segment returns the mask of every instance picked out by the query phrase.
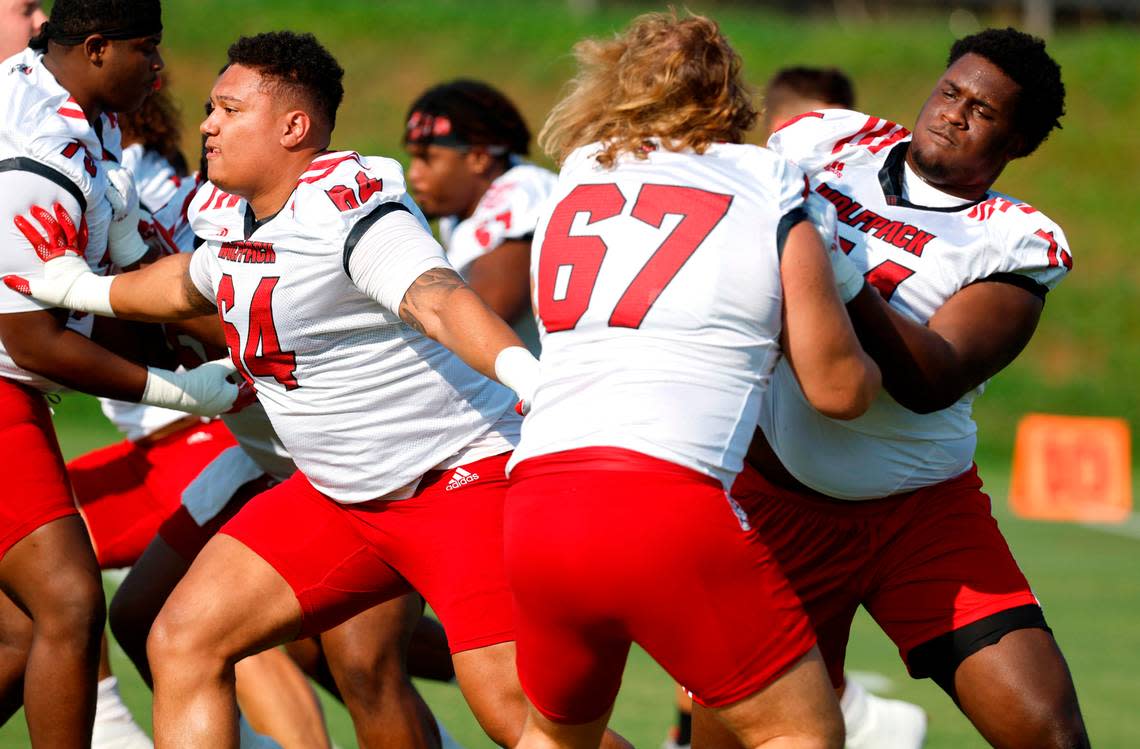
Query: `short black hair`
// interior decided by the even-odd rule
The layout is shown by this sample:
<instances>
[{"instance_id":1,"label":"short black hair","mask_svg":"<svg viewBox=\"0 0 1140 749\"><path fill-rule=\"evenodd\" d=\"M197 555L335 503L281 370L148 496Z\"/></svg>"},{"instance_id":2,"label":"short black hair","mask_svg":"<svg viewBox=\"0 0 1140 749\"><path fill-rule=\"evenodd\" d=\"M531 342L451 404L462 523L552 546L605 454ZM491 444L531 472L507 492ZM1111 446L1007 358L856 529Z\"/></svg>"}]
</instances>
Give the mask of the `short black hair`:
<instances>
[{"instance_id":1,"label":"short black hair","mask_svg":"<svg viewBox=\"0 0 1140 749\"><path fill-rule=\"evenodd\" d=\"M311 103L327 118L330 130L335 126L336 114L344 96L343 82L344 70L328 50L310 33L299 33L287 31L276 31L241 37L228 48L228 65L239 65L253 69L282 85L298 89L311 99Z\"/></svg>"},{"instance_id":2,"label":"short black hair","mask_svg":"<svg viewBox=\"0 0 1140 749\"><path fill-rule=\"evenodd\" d=\"M409 107L404 143L426 142L439 139L431 137L430 129L411 127L413 120L446 118L449 122L448 134L456 142L465 145L497 146L505 149L508 154L526 155L529 151L531 133L519 111L506 95L484 82L468 79L459 79L434 86L423 93Z\"/></svg>"},{"instance_id":3,"label":"short black hair","mask_svg":"<svg viewBox=\"0 0 1140 749\"><path fill-rule=\"evenodd\" d=\"M765 90L765 96L770 100L777 98L778 92L787 91L801 98L818 100L838 105L848 110L855 106L855 95L853 83L847 75L837 68L817 68L800 66L780 69L769 81Z\"/></svg>"},{"instance_id":4,"label":"short black hair","mask_svg":"<svg viewBox=\"0 0 1140 749\"><path fill-rule=\"evenodd\" d=\"M948 67L967 54L978 54L999 68L1020 87L1015 115L1015 123L1019 131L1026 139L1026 147L1021 156L1028 156L1043 142L1054 128L1061 129L1060 119L1064 114L1065 88L1062 81L1060 65L1046 52L1044 40L1008 27L1004 29L987 29L956 41L949 52Z\"/></svg>"},{"instance_id":5,"label":"short black hair","mask_svg":"<svg viewBox=\"0 0 1140 749\"><path fill-rule=\"evenodd\" d=\"M50 16L36 36L29 42L29 46L38 51L46 50L49 41L73 47L92 34L101 33L111 39L135 38L161 32L161 0L55 0L52 6Z\"/></svg>"}]
</instances>

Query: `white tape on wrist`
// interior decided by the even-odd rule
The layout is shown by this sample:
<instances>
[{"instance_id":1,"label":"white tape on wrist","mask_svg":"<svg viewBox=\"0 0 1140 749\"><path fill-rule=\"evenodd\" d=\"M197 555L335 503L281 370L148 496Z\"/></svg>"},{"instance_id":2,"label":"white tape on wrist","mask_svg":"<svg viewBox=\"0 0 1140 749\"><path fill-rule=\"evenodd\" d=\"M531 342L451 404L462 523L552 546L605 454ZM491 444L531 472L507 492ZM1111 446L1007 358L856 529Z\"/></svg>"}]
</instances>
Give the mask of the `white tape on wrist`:
<instances>
[{"instance_id":1,"label":"white tape on wrist","mask_svg":"<svg viewBox=\"0 0 1140 749\"><path fill-rule=\"evenodd\" d=\"M539 362L531 353L524 348L517 346L511 346L504 349L497 355L494 366L496 378L503 384L513 389L522 401L529 404L532 400L539 381Z\"/></svg>"},{"instance_id":2,"label":"white tape on wrist","mask_svg":"<svg viewBox=\"0 0 1140 749\"><path fill-rule=\"evenodd\" d=\"M205 416L213 416L227 411L232 407L238 395L238 386L225 379L235 371L229 359L211 361L185 373L148 367L148 375L140 403L165 407Z\"/></svg>"},{"instance_id":3,"label":"white tape on wrist","mask_svg":"<svg viewBox=\"0 0 1140 749\"><path fill-rule=\"evenodd\" d=\"M68 309L111 317L115 317L109 298L113 277L98 276L92 273L85 259L69 253L45 263L43 277L29 280L29 291L33 297L50 304Z\"/></svg>"},{"instance_id":4,"label":"white tape on wrist","mask_svg":"<svg viewBox=\"0 0 1140 749\"><path fill-rule=\"evenodd\" d=\"M835 277L837 289L842 302L846 305L861 291L865 283L865 278L854 263L842 251L834 250L829 253L832 270Z\"/></svg>"}]
</instances>

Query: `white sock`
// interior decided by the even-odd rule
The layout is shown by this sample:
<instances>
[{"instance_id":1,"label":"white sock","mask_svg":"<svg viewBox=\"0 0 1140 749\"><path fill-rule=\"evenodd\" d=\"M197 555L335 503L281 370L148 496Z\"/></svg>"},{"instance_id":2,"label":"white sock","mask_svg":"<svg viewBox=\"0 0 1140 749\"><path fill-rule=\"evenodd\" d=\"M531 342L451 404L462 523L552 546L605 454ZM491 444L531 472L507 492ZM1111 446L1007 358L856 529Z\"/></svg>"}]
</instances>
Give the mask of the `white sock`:
<instances>
[{"instance_id":1,"label":"white sock","mask_svg":"<svg viewBox=\"0 0 1140 749\"><path fill-rule=\"evenodd\" d=\"M256 731L253 728L243 716L239 714L239 747L242 749L281 749L280 745L271 738Z\"/></svg>"},{"instance_id":2,"label":"white sock","mask_svg":"<svg viewBox=\"0 0 1140 749\"><path fill-rule=\"evenodd\" d=\"M862 685L851 679L847 679L844 694L839 701L847 733L846 749L922 749L926 727L926 714L920 707L904 701L881 698L867 692Z\"/></svg>"},{"instance_id":3,"label":"white sock","mask_svg":"<svg viewBox=\"0 0 1140 749\"><path fill-rule=\"evenodd\" d=\"M117 686L117 678L112 676L100 681L98 685L95 721L92 736L92 749L154 749L150 739L134 720L129 710L123 702Z\"/></svg>"}]
</instances>

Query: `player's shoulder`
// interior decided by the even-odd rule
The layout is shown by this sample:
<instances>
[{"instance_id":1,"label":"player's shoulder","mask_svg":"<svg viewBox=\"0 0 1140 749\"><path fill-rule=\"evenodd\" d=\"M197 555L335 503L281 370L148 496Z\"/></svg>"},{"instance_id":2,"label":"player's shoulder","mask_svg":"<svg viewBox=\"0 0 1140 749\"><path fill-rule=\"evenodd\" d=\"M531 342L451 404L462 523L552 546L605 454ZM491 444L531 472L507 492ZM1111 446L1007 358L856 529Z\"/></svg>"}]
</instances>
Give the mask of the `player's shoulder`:
<instances>
[{"instance_id":1,"label":"player's shoulder","mask_svg":"<svg viewBox=\"0 0 1140 749\"><path fill-rule=\"evenodd\" d=\"M890 120L852 110L838 109L824 109L801 114L785 122L769 137L768 147L795 162L811 174L834 161L849 161L879 156L891 146L910 136L908 129Z\"/></svg>"},{"instance_id":2,"label":"player's shoulder","mask_svg":"<svg viewBox=\"0 0 1140 749\"><path fill-rule=\"evenodd\" d=\"M186 215L195 235L205 240L225 241L235 239L239 239L243 236L245 201L238 196L225 192L211 182L205 181L197 189L189 199L186 209Z\"/></svg>"},{"instance_id":3,"label":"player's shoulder","mask_svg":"<svg viewBox=\"0 0 1140 749\"><path fill-rule=\"evenodd\" d=\"M519 160L505 172L494 180L480 199L475 214L492 214L507 210L515 212L528 211L543 203L551 193L558 177L551 171L526 161Z\"/></svg>"},{"instance_id":4,"label":"player's shoulder","mask_svg":"<svg viewBox=\"0 0 1140 749\"><path fill-rule=\"evenodd\" d=\"M333 230L336 226L347 231L361 219L371 214L386 203L400 203L410 208L402 166L394 159L375 156L363 156L351 150L320 155L300 177L292 199L288 207L298 225Z\"/></svg>"},{"instance_id":5,"label":"player's shoulder","mask_svg":"<svg viewBox=\"0 0 1140 749\"><path fill-rule=\"evenodd\" d=\"M799 194L804 195L808 189L808 183L802 169L794 162L769 148L748 144L722 144L712 145L706 152L720 170L732 175L749 187L765 196L774 197Z\"/></svg>"},{"instance_id":6,"label":"player's shoulder","mask_svg":"<svg viewBox=\"0 0 1140 749\"><path fill-rule=\"evenodd\" d=\"M42 64L42 56L29 49L0 62L0 158L8 168L17 169L29 159L64 177L75 186L89 205L101 197L104 184L97 162L104 157L102 144L79 105L71 95L59 85Z\"/></svg>"},{"instance_id":7,"label":"player's shoulder","mask_svg":"<svg viewBox=\"0 0 1140 749\"><path fill-rule=\"evenodd\" d=\"M965 220L984 223L992 241L992 250L1001 270L1029 275L1050 290L1073 268L1073 254L1067 238L1061 226L1037 208L1008 194L991 191L984 200L971 208Z\"/></svg>"}]
</instances>

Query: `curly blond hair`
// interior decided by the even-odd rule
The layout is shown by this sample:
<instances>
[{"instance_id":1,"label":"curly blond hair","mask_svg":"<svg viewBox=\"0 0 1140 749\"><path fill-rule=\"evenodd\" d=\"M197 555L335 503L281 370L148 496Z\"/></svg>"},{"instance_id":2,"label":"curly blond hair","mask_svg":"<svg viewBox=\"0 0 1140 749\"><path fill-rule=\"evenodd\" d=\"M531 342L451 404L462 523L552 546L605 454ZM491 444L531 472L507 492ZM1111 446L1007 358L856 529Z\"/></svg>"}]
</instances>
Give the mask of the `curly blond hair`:
<instances>
[{"instance_id":1,"label":"curly blond hair","mask_svg":"<svg viewBox=\"0 0 1140 749\"><path fill-rule=\"evenodd\" d=\"M600 141L604 148L595 158L603 167L611 168L618 157L626 152L645 159L650 139L658 139L663 147L673 151L692 150L701 154L713 142L740 143L759 117L752 101L752 92L741 79L741 60L712 20L695 14L679 19L673 10L667 13L650 13L635 18L626 31L610 40L585 39L574 46L580 72L569 82L567 94L553 109L539 135L539 146L559 164L578 146Z\"/></svg>"}]
</instances>

